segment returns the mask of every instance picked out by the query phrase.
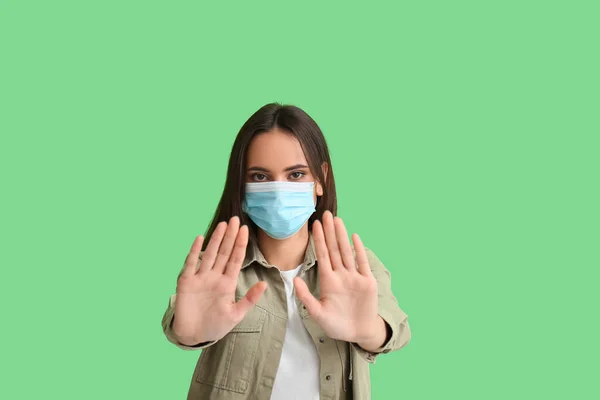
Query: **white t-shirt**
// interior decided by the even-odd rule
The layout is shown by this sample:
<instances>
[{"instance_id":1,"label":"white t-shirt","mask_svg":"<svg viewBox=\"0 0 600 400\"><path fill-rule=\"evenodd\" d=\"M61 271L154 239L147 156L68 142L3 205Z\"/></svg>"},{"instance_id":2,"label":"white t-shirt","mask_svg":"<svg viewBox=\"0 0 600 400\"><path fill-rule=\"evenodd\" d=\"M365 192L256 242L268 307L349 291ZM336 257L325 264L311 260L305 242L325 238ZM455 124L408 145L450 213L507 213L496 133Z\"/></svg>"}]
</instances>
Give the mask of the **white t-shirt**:
<instances>
[{"instance_id":1,"label":"white t-shirt","mask_svg":"<svg viewBox=\"0 0 600 400\"><path fill-rule=\"evenodd\" d=\"M302 265L293 270L285 271L279 271L285 285L287 301L288 318L286 326L286 334L284 340L280 362L276 375L272 392L271 400L320 400L320 360L315 346L310 335L304 326L297 307L293 281L297 275Z\"/></svg>"}]
</instances>

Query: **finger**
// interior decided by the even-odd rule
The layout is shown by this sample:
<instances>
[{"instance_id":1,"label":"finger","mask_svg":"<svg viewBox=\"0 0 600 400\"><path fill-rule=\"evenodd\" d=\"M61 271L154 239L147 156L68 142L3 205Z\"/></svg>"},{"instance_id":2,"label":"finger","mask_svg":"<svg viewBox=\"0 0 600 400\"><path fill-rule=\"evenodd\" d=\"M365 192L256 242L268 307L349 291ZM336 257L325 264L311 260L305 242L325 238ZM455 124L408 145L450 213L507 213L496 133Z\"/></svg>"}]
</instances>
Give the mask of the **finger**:
<instances>
[{"instance_id":1,"label":"finger","mask_svg":"<svg viewBox=\"0 0 600 400\"><path fill-rule=\"evenodd\" d=\"M202 235L196 237L186 258L182 272L181 271L180 276L190 276L195 274L198 263L201 250L204 239Z\"/></svg>"},{"instance_id":2,"label":"finger","mask_svg":"<svg viewBox=\"0 0 600 400\"><path fill-rule=\"evenodd\" d=\"M354 233L352 237L356 254L356 258L358 266L358 271L361 275L368 276L372 276L372 274L364 246L358 234Z\"/></svg>"},{"instance_id":3,"label":"finger","mask_svg":"<svg viewBox=\"0 0 600 400\"><path fill-rule=\"evenodd\" d=\"M304 305L311 317L317 320L321 317L323 307L319 300L316 299L310 292L304 280L298 277L293 279L296 295Z\"/></svg>"},{"instance_id":4,"label":"finger","mask_svg":"<svg viewBox=\"0 0 600 400\"><path fill-rule=\"evenodd\" d=\"M331 262L332 269L335 271L341 270L344 268L341 256L338 245L333 219L332 212L326 211L323 216L323 227L328 251Z\"/></svg>"},{"instance_id":5,"label":"finger","mask_svg":"<svg viewBox=\"0 0 600 400\"><path fill-rule=\"evenodd\" d=\"M260 299L262 295L267 288L267 282L261 281L251 287L243 298L238 301L235 305L235 311L236 319L241 321L244 317Z\"/></svg>"},{"instance_id":6,"label":"finger","mask_svg":"<svg viewBox=\"0 0 600 400\"><path fill-rule=\"evenodd\" d=\"M217 226L213 232L202 259L198 272L202 272L210 270L213 266L217 255L220 244L222 240L227 227L227 223L225 221L221 221Z\"/></svg>"},{"instance_id":7,"label":"finger","mask_svg":"<svg viewBox=\"0 0 600 400\"><path fill-rule=\"evenodd\" d=\"M332 271L329 255L324 235L323 228L319 220L315 220L313 224L313 238L314 240L316 257L318 262L318 267L319 271L324 273Z\"/></svg>"},{"instance_id":8,"label":"finger","mask_svg":"<svg viewBox=\"0 0 600 400\"><path fill-rule=\"evenodd\" d=\"M220 247L218 253L213 269L215 272L219 272L223 273L226 265L231 255L232 250L239 230L240 221L239 217L235 216L230 219L230 220L222 242Z\"/></svg>"},{"instance_id":9,"label":"finger","mask_svg":"<svg viewBox=\"0 0 600 400\"><path fill-rule=\"evenodd\" d=\"M248 226L244 224L239 230L237 237L235 241L234 247L229 260L226 266L224 273L229 276L233 278L237 278L242 265L245 258L247 245L248 241Z\"/></svg>"},{"instance_id":10,"label":"finger","mask_svg":"<svg viewBox=\"0 0 600 400\"><path fill-rule=\"evenodd\" d=\"M335 216L334 221L336 235L343 262L345 268L351 272L356 272L356 264L354 256L346 228L341 218Z\"/></svg>"}]
</instances>

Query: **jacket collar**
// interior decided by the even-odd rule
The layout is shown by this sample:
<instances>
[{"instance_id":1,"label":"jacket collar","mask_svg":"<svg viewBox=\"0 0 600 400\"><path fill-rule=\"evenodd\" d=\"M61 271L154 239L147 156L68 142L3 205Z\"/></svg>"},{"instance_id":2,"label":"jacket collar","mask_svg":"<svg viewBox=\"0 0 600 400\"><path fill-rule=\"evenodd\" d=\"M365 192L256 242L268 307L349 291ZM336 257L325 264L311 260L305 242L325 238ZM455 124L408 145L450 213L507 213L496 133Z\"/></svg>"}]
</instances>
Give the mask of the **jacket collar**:
<instances>
[{"instance_id":1,"label":"jacket collar","mask_svg":"<svg viewBox=\"0 0 600 400\"><path fill-rule=\"evenodd\" d=\"M256 242L253 241L248 243L245 259L242 265L242 269L246 268L253 263L256 262L265 267L274 267L267 262L259 248ZM301 270L305 271L311 268L316 262L316 255L313 236L312 237L312 233L309 233L309 240Z\"/></svg>"}]
</instances>

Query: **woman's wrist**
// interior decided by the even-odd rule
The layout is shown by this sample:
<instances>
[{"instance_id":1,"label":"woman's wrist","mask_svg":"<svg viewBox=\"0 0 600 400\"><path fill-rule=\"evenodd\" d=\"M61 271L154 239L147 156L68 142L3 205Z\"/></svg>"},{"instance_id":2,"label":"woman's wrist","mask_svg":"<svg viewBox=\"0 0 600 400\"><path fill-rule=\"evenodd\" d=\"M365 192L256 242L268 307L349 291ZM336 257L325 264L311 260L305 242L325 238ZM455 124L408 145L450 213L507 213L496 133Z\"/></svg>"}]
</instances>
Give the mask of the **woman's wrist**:
<instances>
[{"instance_id":1,"label":"woman's wrist","mask_svg":"<svg viewBox=\"0 0 600 400\"><path fill-rule=\"evenodd\" d=\"M360 347L367 351L376 352L382 348L386 344L389 339L390 333L391 331L386 322L378 314L375 323L370 324L373 328L373 330L363 338L359 338L356 342Z\"/></svg>"}]
</instances>

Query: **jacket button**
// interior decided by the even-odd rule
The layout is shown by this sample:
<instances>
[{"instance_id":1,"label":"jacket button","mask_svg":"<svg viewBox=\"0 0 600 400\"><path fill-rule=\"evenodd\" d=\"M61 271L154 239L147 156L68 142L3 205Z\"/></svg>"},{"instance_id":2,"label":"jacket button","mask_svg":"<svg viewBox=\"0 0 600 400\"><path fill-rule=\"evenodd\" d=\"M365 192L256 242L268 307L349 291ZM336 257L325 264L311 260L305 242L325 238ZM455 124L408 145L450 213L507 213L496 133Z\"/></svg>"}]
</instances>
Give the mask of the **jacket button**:
<instances>
[{"instance_id":1,"label":"jacket button","mask_svg":"<svg viewBox=\"0 0 600 400\"><path fill-rule=\"evenodd\" d=\"M329 375L326 375L325 379L329 381L330 379L331 381L331 375L327 374Z\"/></svg>"},{"instance_id":2,"label":"jacket button","mask_svg":"<svg viewBox=\"0 0 600 400\"><path fill-rule=\"evenodd\" d=\"M319 340L320 343L324 343L325 339L324 337L320 337Z\"/></svg>"}]
</instances>

